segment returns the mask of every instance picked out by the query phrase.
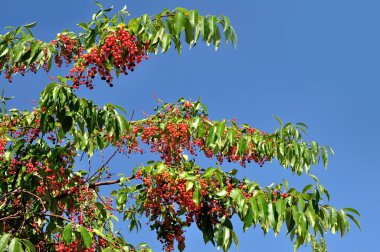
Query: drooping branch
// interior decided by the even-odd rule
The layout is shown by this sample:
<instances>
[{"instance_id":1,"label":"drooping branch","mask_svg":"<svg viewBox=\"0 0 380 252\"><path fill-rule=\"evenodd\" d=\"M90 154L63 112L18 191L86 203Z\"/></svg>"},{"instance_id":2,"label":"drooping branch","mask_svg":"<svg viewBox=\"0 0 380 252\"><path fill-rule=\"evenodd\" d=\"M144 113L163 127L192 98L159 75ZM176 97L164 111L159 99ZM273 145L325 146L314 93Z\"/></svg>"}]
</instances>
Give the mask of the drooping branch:
<instances>
[{"instance_id":1,"label":"drooping branch","mask_svg":"<svg viewBox=\"0 0 380 252\"><path fill-rule=\"evenodd\" d=\"M101 10L87 23L80 23L79 25L85 33L63 32L58 34L55 40L48 42L43 42L35 38L30 30L36 23L25 25L14 29L5 34L0 36L0 73L5 69L5 77L12 82L12 75L19 73L24 76L27 71L36 72L42 67L45 71L50 71L54 61L59 68L64 61L68 65L74 61L74 65L69 74L72 79L74 88L84 85L92 89L92 79L98 74L111 86L112 80L111 71L117 76L121 73L127 74L128 71L133 71L136 66L148 52L158 53L159 47L164 54L173 44L180 54L182 46L181 36L184 32L186 42L192 48L201 37L207 45L213 44L217 50L221 42L221 34L223 33L226 41L236 45L237 41L236 34L227 17L223 16L217 17L213 15L200 16L197 10L189 10L182 8L178 8L172 11L167 10L154 16L144 15L125 22L125 10L120 11L111 18L106 15L105 10ZM111 43L116 39L119 43ZM122 59L120 55L127 55Z\"/></svg>"},{"instance_id":2,"label":"drooping branch","mask_svg":"<svg viewBox=\"0 0 380 252\"><path fill-rule=\"evenodd\" d=\"M279 233L282 226L286 226L287 231L294 242L295 249L304 244L309 244L317 236L324 236L325 232L329 231L333 233L340 232L342 236L350 229L349 218L357 225L357 219L351 214L360 215L355 209L347 208L339 210L327 204L322 204L323 195L329 196L328 192L320 183L307 185L301 192L288 187L288 183L273 185L269 187L261 187L257 182L252 182L247 179L238 179L231 173L225 173L219 168L210 168L203 172L197 165L184 162L181 168L174 168L159 162L154 164L141 167L135 176L144 182L136 197L137 205L142 204L142 211L150 217L159 235L162 231L162 225L167 222L173 223L173 233L182 233L181 229L195 222L208 240L213 242L227 250L233 239L233 234L227 239L218 240L218 232L226 232L226 228L233 232L229 219L236 214L244 224L244 231L253 226L260 225L265 234L272 228L275 234ZM173 239L162 237L168 249L173 245ZM123 199L122 194L127 192L120 190L118 198ZM119 201L118 204L123 205L126 201ZM177 240L180 245L182 241L179 236ZM177 204L178 209L172 207ZM183 171L177 174L178 169Z\"/></svg>"}]
</instances>

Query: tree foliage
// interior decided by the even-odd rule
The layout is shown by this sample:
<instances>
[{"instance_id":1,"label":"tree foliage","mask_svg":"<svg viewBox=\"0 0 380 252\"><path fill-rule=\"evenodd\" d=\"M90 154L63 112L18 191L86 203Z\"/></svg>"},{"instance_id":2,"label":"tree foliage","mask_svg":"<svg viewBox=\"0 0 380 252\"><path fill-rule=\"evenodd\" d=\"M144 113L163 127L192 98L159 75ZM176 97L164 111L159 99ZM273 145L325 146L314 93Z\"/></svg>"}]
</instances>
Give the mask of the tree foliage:
<instances>
[{"instance_id":1,"label":"tree foliage","mask_svg":"<svg viewBox=\"0 0 380 252\"><path fill-rule=\"evenodd\" d=\"M284 226L296 250L300 245L313 243L313 249L325 249L324 241L317 244L316 240L327 232L346 234L352 221L360 227L356 217L360 214L353 208L337 209L325 203L330 199L328 191L309 170L321 161L327 167L330 147L302 139L308 127L301 123L284 125L279 118L280 127L274 132L267 133L245 124L239 125L234 121L210 119L206 106L199 101L194 102L181 98L175 103L163 103L155 109L156 113L140 120L128 120L122 107L110 103L101 108L90 100L76 96L76 89L83 85L91 89L97 75L111 86L114 78L131 72L150 55L160 52L165 53L172 45L181 54L182 42L193 48L200 40L218 49L223 33L225 41L236 45L237 40L235 32L227 16L201 15L197 11L178 8L172 11L166 10L154 16L146 15L131 19L125 8L111 17L106 14L112 10L101 7L89 22L78 24L84 31L80 33L65 31L48 43L34 38L31 29L35 23L14 28L0 37L0 70L10 82L16 73L23 75L43 69L48 72L54 66L61 67L63 63L70 69L65 77L59 76L42 91L38 106L29 111L7 110L6 103L9 99L2 94L2 107L0 115L0 251L151 251L146 244L134 245L113 229L119 215L130 224L130 230L140 229L140 216L148 217L151 229L155 230L164 250L172 251L175 245L182 251L185 247L184 230L195 223L202 233L205 242L227 251L232 243L239 244L231 219L235 215L244 223L244 230L260 227L265 234L271 230L277 235ZM285 179L282 184L263 186L246 178L240 178L236 169L228 171L222 168L223 162L234 162L246 167L250 162L261 166L274 160L297 175L309 174L315 182L306 186L300 191L290 187ZM149 152L157 153L158 160L151 160L142 165L136 165L132 173L113 178L107 165L116 155L125 156ZM111 152L110 156L95 171L79 169L84 154L90 160L96 152ZM201 167L187 155L195 156L199 154L217 159L221 166ZM100 196L100 187L114 184L114 191L108 197Z\"/></svg>"}]
</instances>

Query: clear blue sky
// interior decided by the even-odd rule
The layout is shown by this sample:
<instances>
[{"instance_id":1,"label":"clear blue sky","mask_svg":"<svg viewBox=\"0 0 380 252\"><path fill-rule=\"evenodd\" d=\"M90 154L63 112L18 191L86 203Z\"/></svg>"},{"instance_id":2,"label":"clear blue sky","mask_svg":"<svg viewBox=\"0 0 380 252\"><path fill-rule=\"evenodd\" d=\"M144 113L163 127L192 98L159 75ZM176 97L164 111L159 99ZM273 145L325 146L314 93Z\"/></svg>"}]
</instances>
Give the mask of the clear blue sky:
<instances>
[{"instance_id":1,"label":"clear blue sky","mask_svg":"<svg viewBox=\"0 0 380 252\"><path fill-rule=\"evenodd\" d=\"M196 99L200 96L208 107L212 118L217 119L236 117L240 123L246 122L265 131L271 131L278 125L272 115L277 115L287 122L304 122L310 126L309 137L321 143L331 145L337 155L331 159L327 172L320 166L311 170L331 192L331 204L339 208L350 206L356 208L363 214L360 219L363 228L361 232L353 225L350 233L342 240L339 235L327 235L328 251L375 251L379 244L380 232L378 189L377 183L380 176L379 157L380 136L377 132L380 124L380 45L380 2L375 0L295 1L254 1L250 0L240 1L215 0L211 1L165 1L131 0L126 3L132 15L139 15L147 12L153 14L165 8L183 7L199 9L200 13L224 14L229 16L238 34L239 42L236 50L229 46L222 46L217 52L200 43L195 49L185 51L180 57L173 51L165 55L152 56L132 74L117 81L112 89L100 82L92 93L82 89L79 94L88 96L100 104L111 102L121 105L130 112L134 110L136 115L141 115L142 111L150 112L155 105L154 95L168 102L174 101L181 97ZM97 7L89 1L68 0L64 1L16 1L2 0L0 27L11 25L17 26L38 20L38 25L34 29L35 36L43 40L50 40L63 29L75 29L75 24L89 19ZM1 88L6 87L6 94L17 96L11 105L21 108L31 108L33 99L37 101L42 88L50 81L45 73L24 78L16 77L10 86L4 78L0 79ZM230 251L292 251L292 244L283 231L275 239L271 232L265 238L260 230L249 229L244 235L240 230L240 247ZM282 169L275 162L262 168L253 165L244 170L245 175L266 185L286 177L298 188L311 181L307 176L292 177L289 171ZM204 247L200 233L193 229L187 232L187 251L216 251L210 246ZM156 240L156 236L146 228L138 234L128 235L132 242L146 241L159 252L161 246ZM121 160L112 164L127 172L135 165L129 160ZM120 9L126 1L103 1L105 6L113 4ZM299 251L312 251L310 246ZM241 229L241 225L236 224L236 229Z\"/></svg>"}]
</instances>

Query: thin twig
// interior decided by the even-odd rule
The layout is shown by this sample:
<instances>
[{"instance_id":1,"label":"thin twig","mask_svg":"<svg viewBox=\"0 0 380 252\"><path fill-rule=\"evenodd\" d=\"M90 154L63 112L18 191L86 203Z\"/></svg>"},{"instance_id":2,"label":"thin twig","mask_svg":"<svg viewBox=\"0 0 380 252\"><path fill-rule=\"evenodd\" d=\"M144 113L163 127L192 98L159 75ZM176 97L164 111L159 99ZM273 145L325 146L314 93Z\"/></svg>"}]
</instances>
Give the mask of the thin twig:
<instances>
[{"instance_id":1,"label":"thin twig","mask_svg":"<svg viewBox=\"0 0 380 252\"><path fill-rule=\"evenodd\" d=\"M73 221L65 217L59 215L48 213L42 213L43 215L53 217L59 218L65 220L69 222Z\"/></svg>"},{"instance_id":2,"label":"thin twig","mask_svg":"<svg viewBox=\"0 0 380 252\"><path fill-rule=\"evenodd\" d=\"M11 219L17 219L21 217L22 216L18 215L20 213L17 213L15 214L1 218L0 217L0 221L3 221Z\"/></svg>"},{"instance_id":3,"label":"thin twig","mask_svg":"<svg viewBox=\"0 0 380 252\"><path fill-rule=\"evenodd\" d=\"M100 167L99 167L97 171L87 179L87 181L91 180L94 176L102 170L113 158L118 152L119 152L120 148L119 146L115 151L104 164Z\"/></svg>"},{"instance_id":4,"label":"thin twig","mask_svg":"<svg viewBox=\"0 0 380 252\"><path fill-rule=\"evenodd\" d=\"M99 186L105 185L109 185L116 184L120 182L120 179L117 180L105 181L93 183L92 182L89 186L89 188L95 188Z\"/></svg>"},{"instance_id":5,"label":"thin twig","mask_svg":"<svg viewBox=\"0 0 380 252\"><path fill-rule=\"evenodd\" d=\"M103 200L103 199L96 190L94 190L98 197L106 208L110 208L110 210L115 211L115 209L109 204Z\"/></svg>"}]
</instances>

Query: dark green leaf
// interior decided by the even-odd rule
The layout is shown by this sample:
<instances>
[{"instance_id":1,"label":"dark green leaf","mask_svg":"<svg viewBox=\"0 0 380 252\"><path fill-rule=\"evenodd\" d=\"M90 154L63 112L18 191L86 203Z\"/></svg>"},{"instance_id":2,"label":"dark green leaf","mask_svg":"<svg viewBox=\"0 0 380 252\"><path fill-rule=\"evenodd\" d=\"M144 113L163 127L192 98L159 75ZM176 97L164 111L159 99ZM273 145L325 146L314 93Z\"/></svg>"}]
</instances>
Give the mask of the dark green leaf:
<instances>
[{"instance_id":1,"label":"dark green leaf","mask_svg":"<svg viewBox=\"0 0 380 252\"><path fill-rule=\"evenodd\" d=\"M72 227L70 222L64 229L62 235L64 241L67 245L71 242L72 234Z\"/></svg>"},{"instance_id":2,"label":"dark green leaf","mask_svg":"<svg viewBox=\"0 0 380 252\"><path fill-rule=\"evenodd\" d=\"M22 26L26 28L31 28L37 25L37 22L33 22L25 25Z\"/></svg>"},{"instance_id":3,"label":"dark green leaf","mask_svg":"<svg viewBox=\"0 0 380 252\"><path fill-rule=\"evenodd\" d=\"M174 17L174 22L173 27L175 35L178 39L180 37L180 33L185 29L186 19L186 17L183 12L176 12L175 16Z\"/></svg>"},{"instance_id":4,"label":"dark green leaf","mask_svg":"<svg viewBox=\"0 0 380 252\"><path fill-rule=\"evenodd\" d=\"M21 241L20 239L21 243L23 243L25 248L27 252L35 252L36 250L33 244L33 243L26 239L21 239Z\"/></svg>"},{"instance_id":5,"label":"dark green leaf","mask_svg":"<svg viewBox=\"0 0 380 252\"><path fill-rule=\"evenodd\" d=\"M251 204L248 208L247 213L244 218L244 225L243 230L245 231L252 225L254 218L254 213L252 205Z\"/></svg>"},{"instance_id":6,"label":"dark green leaf","mask_svg":"<svg viewBox=\"0 0 380 252\"><path fill-rule=\"evenodd\" d=\"M185 41L190 45L190 49L195 43L195 38L194 36L195 28L187 19L185 26Z\"/></svg>"},{"instance_id":7,"label":"dark green leaf","mask_svg":"<svg viewBox=\"0 0 380 252\"><path fill-rule=\"evenodd\" d=\"M353 221L354 221L354 222L358 227L361 231L361 227L360 223L353 215L346 213L347 216Z\"/></svg>"},{"instance_id":8,"label":"dark green leaf","mask_svg":"<svg viewBox=\"0 0 380 252\"><path fill-rule=\"evenodd\" d=\"M81 226L78 229L77 227L77 231L81 234L84 244L87 248L90 248L92 245L92 239L90 233L85 227Z\"/></svg>"},{"instance_id":9,"label":"dark green leaf","mask_svg":"<svg viewBox=\"0 0 380 252\"><path fill-rule=\"evenodd\" d=\"M193 193L193 200L197 206L199 206L201 198L200 190L199 186L196 186L196 187Z\"/></svg>"}]
</instances>

